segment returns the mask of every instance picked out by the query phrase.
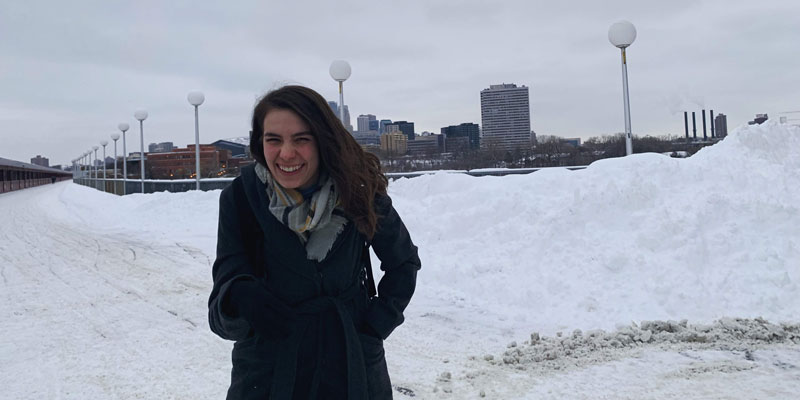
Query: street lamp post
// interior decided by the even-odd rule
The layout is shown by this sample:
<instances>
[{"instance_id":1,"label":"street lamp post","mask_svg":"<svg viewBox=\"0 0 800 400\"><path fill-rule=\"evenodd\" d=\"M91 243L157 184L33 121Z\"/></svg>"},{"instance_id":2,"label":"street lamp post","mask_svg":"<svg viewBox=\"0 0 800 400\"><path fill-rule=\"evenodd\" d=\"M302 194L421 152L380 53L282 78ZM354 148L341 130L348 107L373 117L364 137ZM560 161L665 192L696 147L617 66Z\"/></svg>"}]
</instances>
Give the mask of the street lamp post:
<instances>
[{"instance_id":1,"label":"street lamp post","mask_svg":"<svg viewBox=\"0 0 800 400\"><path fill-rule=\"evenodd\" d=\"M609 28L608 35L609 41L616 47L621 49L623 87L624 107L626 138L626 155L632 154L632 140L630 114L630 108L628 88L626 53L626 48L630 46L634 41L636 37L636 29L632 23L623 20L615 23Z\"/></svg>"},{"instance_id":2,"label":"street lamp post","mask_svg":"<svg viewBox=\"0 0 800 400\"><path fill-rule=\"evenodd\" d=\"M92 148L94 152L94 175L95 177L94 186L96 190L98 185L97 181L99 178L99 172L97 164L97 150L100 148L97 146L93 146Z\"/></svg>"},{"instance_id":3,"label":"street lamp post","mask_svg":"<svg viewBox=\"0 0 800 400\"><path fill-rule=\"evenodd\" d=\"M195 115L195 142L196 186L196 190L200 190L200 179L201 175L200 162L199 137L199 115L198 108L204 101L204 94L201 92L195 91L189 93L187 97L188 102L194 107Z\"/></svg>"},{"instance_id":4,"label":"street lamp post","mask_svg":"<svg viewBox=\"0 0 800 400\"><path fill-rule=\"evenodd\" d=\"M343 90L343 82L349 78L351 74L351 68L348 62L341 60L335 60L330 64L329 72L332 78L339 83L339 115L342 122L344 125L344 113Z\"/></svg>"},{"instance_id":5,"label":"street lamp post","mask_svg":"<svg viewBox=\"0 0 800 400\"><path fill-rule=\"evenodd\" d=\"M123 195L128 194L126 193L127 175L127 160L126 139L125 134L129 127L128 123L118 123L118 129L122 132L123 142Z\"/></svg>"},{"instance_id":6,"label":"street lamp post","mask_svg":"<svg viewBox=\"0 0 800 400\"><path fill-rule=\"evenodd\" d=\"M103 146L103 169L104 173L103 182L103 191L105 192L107 188L107 184L106 179L107 181L106 150L106 146L108 145L108 141L107 140L103 140L99 143Z\"/></svg>"},{"instance_id":7,"label":"street lamp post","mask_svg":"<svg viewBox=\"0 0 800 400\"><path fill-rule=\"evenodd\" d=\"M116 133L112 133L111 137L114 142L114 170L113 174L114 184L114 194L118 194L117 191L118 168L117 165L117 142L120 137L120 135Z\"/></svg>"},{"instance_id":8,"label":"street lamp post","mask_svg":"<svg viewBox=\"0 0 800 400\"><path fill-rule=\"evenodd\" d=\"M145 167L144 151L143 128L143 120L147 119L148 115L147 111L143 110L139 110L135 112L134 116L140 123L140 154L141 176L141 193L144 194Z\"/></svg>"}]
</instances>

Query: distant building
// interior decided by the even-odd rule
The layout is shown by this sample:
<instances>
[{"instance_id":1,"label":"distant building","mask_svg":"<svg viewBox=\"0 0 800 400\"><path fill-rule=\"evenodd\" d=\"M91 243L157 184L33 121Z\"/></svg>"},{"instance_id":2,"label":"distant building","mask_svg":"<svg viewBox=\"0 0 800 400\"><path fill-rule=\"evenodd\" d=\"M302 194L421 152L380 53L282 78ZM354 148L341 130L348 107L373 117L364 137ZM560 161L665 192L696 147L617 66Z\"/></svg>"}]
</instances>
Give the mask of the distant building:
<instances>
[{"instance_id":1,"label":"distant building","mask_svg":"<svg viewBox=\"0 0 800 400\"><path fill-rule=\"evenodd\" d=\"M446 136L446 152L462 151L470 149L478 149L480 146L480 130L478 125L473 123L464 123L441 128L441 134ZM466 142L466 147L462 144Z\"/></svg>"},{"instance_id":2,"label":"distant building","mask_svg":"<svg viewBox=\"0 0 800 400\"><path fill-rule=\"evenodd\" d=\"M158 153L169 152L173 150L175 148L173 142L163 142L161 143L150 143L148 147L149 151L147 152L152 153Z\"/></svg>"},{"instance_id":3,"label":"distant building","mask_svg":"<svg viewBox=\"0 0 800 400\"><path fill-rule=\"evenodd\" d=\"M444 152L445 146L445 135L430 134L430 135L419 136L415 140L407 142L407 154L420 154L429 155L438 154Z\"/></svg>"},{"instance_id":4,"label":"distant building","mask_svg":"<svg viewBox=\"0 0 800 400\"><path fill-rule=\"evenodd\" d=\"M481 120L482 132L481 147L493 146L499 149L508 150L519 148L529 148L531 144L531 130L529 96L528 86L518 86L514 84L491 85L480 92L481 102Z\"/></svg>"},{"instance_id":5,"label":"distant building","mask_svg":"<svg viewBox=\"0 0 800 400\"><path fill-rule=\"evenodd\" d=\"M754 120L748 122L749 125L752 125L759 124L759 125L768 120L768 114L756 114Z\"/></svg>"},{"instance_id":6,"label":"distant building","mask_svg":"<svg viewBox=\"0 0 800 400\"><path fill-rule=\"evenodd\" d=\"M360 131L357 131L352 134L354 138L362 147L370 145L380 146L380 134L376 131L368 131L364 132Z\"/></svg>"},{"instance_id":7,"label":"distant building","mask_svg":"<svg viewBox=\"0 0 800 400\"><path fill-rule=\"evenodd\" d=\"M571 146L577 148L581 146L581 138L561 138L560 140L562 144L563 143Z\"/></svg>"},{"instance_id":8,"label":"distant building","mask_svg":"<svg viewBox=\"0 0 800 400\"><path fill-rule=\"evenodd\" d=\"M387 133L380 136L380 144L381 150L389 154L396 155L402 155L406 154L408 140L406 135L399 131L392 131L394 132Z\"/></svg>"},{"instance_id":9,"label":"distant building","mask_svg":"<svg viewBox=\"0 0 800 400\"><path fill-rule=\"evenodd\" d=\"M414 123L405 121L396 121L386 125L386 132L402 132L406 137L408 141L415 140L415 136Z\"/></svg>"},{"instance_id":10,"label":"distant building","mask_svg":"<svg viewBox=\"0 0 800 400\"><path fill-rule=\"evenodd\" d=\"M40 166L45 167L49 167L49 159L41 156L42 155L38 155L34 158L31 158L30 161L31 164Z\"/></svg>"},{"instance_id":11,"label":"distant building","mask_svg":"<svg viewBox=\"0 0 800 400\"><path fill-rule=\"evenodd\" d=\"M147 176L153 179L170 179L193 178L196 170L195 159L195 145L191 144L184 148L174 148L172 151L164 153L151 153L146 155L146 166L149 171ZM227 164L231 156L230 150L220 149L212 145L200 145L200 165L201 177L213 177L222 176L224 170L229 166Z\"/></svg>"},{"instance_id":12,"label":"distant building","mask_svg":"<svg viewBox=\"0 0 800 400\"><path fill-rule=\"evenodd\" d=\"M727 136L727 118L725 114L720 113L716 116L714 120L715 126L715 134L717 138L723 138Z\"/></svg>"},{"instance_id":13,"label":"distant building","mask_svg":"<svg viewBox=\"0 0 800 400\"><path fill-rule=\"evenodd\" d=\"M367 132L371 130L370 125L373 121L377 125L378 121L376 120L376 116L371 114L365 114L367 115L361 114L357 119L357 131L362 132ZM379 129L375 129L376 133Z\"/></svg>"},{"instance_id":14,"label":"distant building","mask_svg":"<svg viewBox=\"0 0 800 400\"><path fill-rule=\"evenodd\" d=\"M339 114L338 103L335 101L328 101L328 103L330 107L336 116L341 119L340 115Z\"/></svg>"},{"instance_id":15,"label":"distant building","mask_svg":"<svg viewBox=\"0 0 800 400\"><path fill-rule=\"evenodd\" d=\"M379 126L378 130L380 134L386 133L386 125L390 124L393 122L389 119L383 119L379 121Z\"/></svg>"},{"instance_id":16,"label":"distant building","mask_svg":"<svg viewBox=\"0 0 800 400\"><path fill-rule=\"evenodd\" d=\"M339 107L337 101L328 101L328 103L331 108L336 116L340 118L344 126L349 132L353 133L353 126L351 125L349 109L348 105L344 105L344 118L342 118L339 112Z\"/></svg>"},{"instance_id":17,"label":"distant building","mask_svg":"<svg viewBox=\"0 0 800 400\"><path fill-rule=\"evenodd\" d=\"M243 157L250 158L249 145L249 140L246 141L242 140L234 140L237 139L249 139L247 138L233 138L231 139L223 139L215 141L211 145L219 149L226 150L230 151L231 157Z\"/></svg>"}]
</instances>

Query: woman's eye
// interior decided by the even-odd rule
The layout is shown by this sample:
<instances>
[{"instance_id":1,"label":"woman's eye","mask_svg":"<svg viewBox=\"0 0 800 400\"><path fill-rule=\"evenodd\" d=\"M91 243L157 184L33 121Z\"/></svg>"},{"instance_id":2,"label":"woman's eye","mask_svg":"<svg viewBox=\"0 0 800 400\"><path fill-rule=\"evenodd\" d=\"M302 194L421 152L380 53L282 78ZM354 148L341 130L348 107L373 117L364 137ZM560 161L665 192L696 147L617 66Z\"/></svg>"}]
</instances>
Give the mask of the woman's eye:
<instances>
[{"instance_id":1,"label":"woman's eye","mask_svg":"<svg viewBox=\"0 0 800 400\"><path fill-rule=\"evenodd\" d=\"M275 144L280 142L280 140L275 138L269 138L265 139L265 142L271 144Z\"/></svg>"}]
</instances>

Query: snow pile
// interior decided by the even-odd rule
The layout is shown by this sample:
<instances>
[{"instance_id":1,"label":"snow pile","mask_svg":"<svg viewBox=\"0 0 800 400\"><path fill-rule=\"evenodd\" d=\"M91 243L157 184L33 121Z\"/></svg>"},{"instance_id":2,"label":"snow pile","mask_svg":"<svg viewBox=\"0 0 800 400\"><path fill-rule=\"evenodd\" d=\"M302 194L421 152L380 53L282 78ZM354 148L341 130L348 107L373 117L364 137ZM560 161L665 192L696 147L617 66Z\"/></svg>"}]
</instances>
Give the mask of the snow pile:
<instances>
[{"instance_id":1,"label":"snow pile","mask_svg":"<svg viewBox=\"0 0 800 400\"><path fill-rule=\"evenodd\" d=\"M592 330L584 333L580 330L575 330L567 337L560 332L554 337L540 337L537 332L532 333L530 340L518 346L516 342L509 343L507 351L499 358L488 355L483 358L491 364L515 365L519 369L536 368L542 370L556 370L619 358L621 350L640 348L644 346L660 346L687 345L695 349L741 348L749 352L759 345L774 344L800 344L800 324L785 324L775 325L761 318L751 319L722 318L712 324L689 325L687 321L642 321L641 325L633 324L608 333L602 330Z\"/></svg>"},{"instance_id":2,"label":"snow pile","mask_svg":"<svg viewBox=\"0 0 800 400\"><path fill-rule=\"evenodd\" d=\"M433 316L469 320L523 335L532 328L549 334L566 329L611 329L620 323L650 319L689 319L706 323L724 316L751 317L763 316L775 321L796 321L800 315L800 211L796 202L800 195L800 153L800 129L769 123L737 129L728 138L688 159L675 159L657 154L641 154L619 159L600 160L582 171L546 170L530 174L479 178L447 173L399 180L390 185L390 194L419 246L423 263L419 293L458 305L457 310L437 310L437 302L412 302L412 308Z\"/></svg>"},{"instance_id":3,"label":"snow pile","mask_svg":"<svg viewBox=\"0 0 800 400\"><path fill-rule=\"evenodd\" d=\"M800 129L769 122L737 129L719 143L687 159L675 159L654 153L597 161L584 170L549 169L525 175L475 177L449 173L399 179L390 183L390 195L419 247L423 263L417 293L408 310L409 317L458 322L457 330L472 329L474 333L495 334L492 339L525 335L533 329L551 335L560 330L610 329L630 321L684 319L707 323L725 316L762 317L779 322L800 320L800 212L796 201L800 195L800 143ZM52 217L78 222L100 232L182 244L198 250L213 261L219 191L133 195L120 198L72 184L48 210Z\"/></svg>"}]
</instances>

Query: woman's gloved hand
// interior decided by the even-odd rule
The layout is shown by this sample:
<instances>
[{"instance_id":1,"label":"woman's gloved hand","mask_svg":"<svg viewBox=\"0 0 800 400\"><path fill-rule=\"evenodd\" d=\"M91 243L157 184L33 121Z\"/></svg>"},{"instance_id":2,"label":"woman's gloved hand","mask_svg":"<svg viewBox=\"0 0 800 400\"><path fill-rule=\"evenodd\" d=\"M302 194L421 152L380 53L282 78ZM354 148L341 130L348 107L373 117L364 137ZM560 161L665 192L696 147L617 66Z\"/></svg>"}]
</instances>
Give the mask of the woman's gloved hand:
<instances>
[{"instance_id":1,"label":"woman's gloved hand","mask_svg":"<svg viewBox=\"0 0 800 400\"><path fill-rule=\"evenodd\" d=\"M240 280L233 283L229 289L227 309L232 315L244 318L250 325L256 334L272 340L282 340L291 333L291 325L295 318L293 311L273 295L269 293L266 287L258 281L246 280Z\"/></svg>"}]
</instances>

